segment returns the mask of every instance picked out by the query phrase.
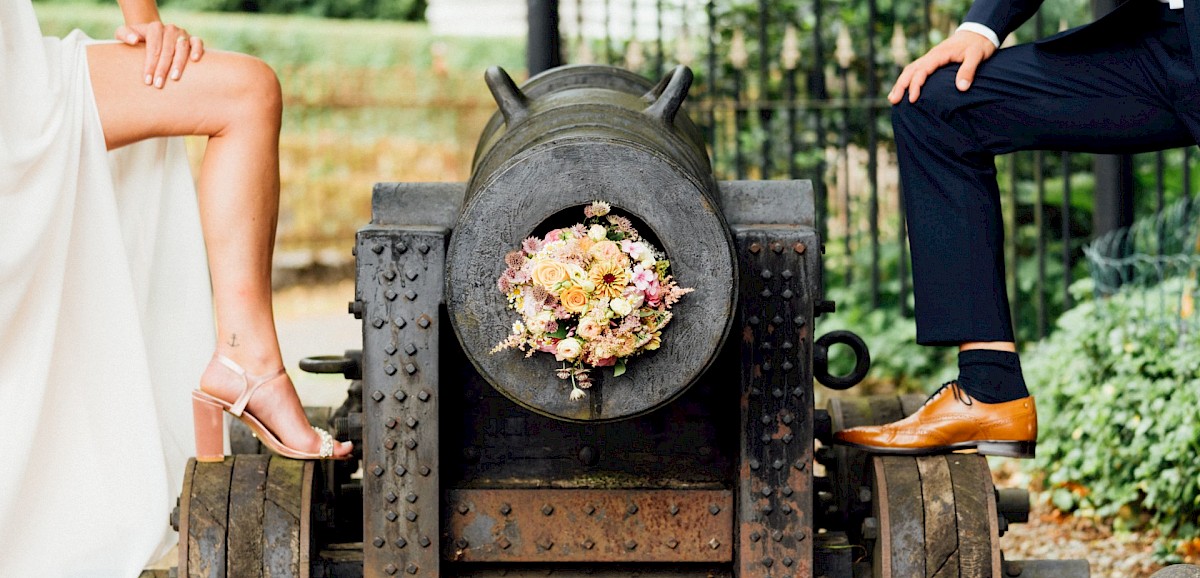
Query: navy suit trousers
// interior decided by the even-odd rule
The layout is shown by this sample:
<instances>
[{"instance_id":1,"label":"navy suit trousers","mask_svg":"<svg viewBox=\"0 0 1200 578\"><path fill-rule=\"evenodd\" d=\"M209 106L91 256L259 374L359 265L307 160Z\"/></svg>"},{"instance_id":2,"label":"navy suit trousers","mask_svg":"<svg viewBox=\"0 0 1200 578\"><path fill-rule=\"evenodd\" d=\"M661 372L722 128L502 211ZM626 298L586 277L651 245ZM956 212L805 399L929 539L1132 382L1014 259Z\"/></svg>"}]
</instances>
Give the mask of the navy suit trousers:
<instances>
[{"instance_id":1,"label":"navy suit trousers","mask_svg":"<svg viewBox=\"0 0 1200 578\"><path fill-rule=\"evenodd\" d=\"M948 345L971 341L1014 341L1005 281L1003 224L994 155L1023 150L1053 150L1100 153L1136 153L1196 144L1200 131L1200 91L1182 11L1172 11L1152 0L1134 0L1145 3L1143 18L1132 18L1118 38L1089 38L1087 32L1067 36L1072 42L1031 43L999 50L979 67L974 83L965 93L954 88L957 65L943 67L927 79L916 103L909 103L907 94L892 112L912 258L917 342L926 345Z\"/></svg>"}]
</instances>

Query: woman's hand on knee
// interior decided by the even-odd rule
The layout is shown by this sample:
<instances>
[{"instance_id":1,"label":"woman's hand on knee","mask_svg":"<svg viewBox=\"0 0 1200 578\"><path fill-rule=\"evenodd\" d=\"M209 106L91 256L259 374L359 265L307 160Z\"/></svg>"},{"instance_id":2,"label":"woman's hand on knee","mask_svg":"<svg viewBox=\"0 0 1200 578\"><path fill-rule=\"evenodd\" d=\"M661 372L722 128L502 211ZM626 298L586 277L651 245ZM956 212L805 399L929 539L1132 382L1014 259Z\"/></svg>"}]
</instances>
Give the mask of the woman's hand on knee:
<instances>
[{"instance_id":1,"label":"woman's hand on knee","mask_svg":"<svg viewBox=\"0 0 1200 578\"><path fill-rule=\"evenodd\" d=\"M179 80L189 60L193 62L200 60L204 53L203 41L197 36L193 36L181 27L156 21L140 24L126 24L116 30L116 38L131 46L144 42L146 46L146 53L143 72L145 84L160 88L164 87L166 79Z\"/></svg>"}]
</instances>

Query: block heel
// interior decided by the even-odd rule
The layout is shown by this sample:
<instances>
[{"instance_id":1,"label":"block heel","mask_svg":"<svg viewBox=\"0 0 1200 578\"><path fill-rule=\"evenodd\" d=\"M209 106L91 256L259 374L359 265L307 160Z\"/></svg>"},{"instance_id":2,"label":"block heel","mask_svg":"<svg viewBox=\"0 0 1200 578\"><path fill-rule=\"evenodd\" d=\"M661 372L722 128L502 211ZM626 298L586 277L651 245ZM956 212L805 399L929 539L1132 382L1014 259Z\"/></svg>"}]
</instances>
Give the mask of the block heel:
<instances>
[{"instance_id":1,"label":"block heel","mask_svg":"<svg viewBox=\"0 0 1200 578\"><path fill-rule=\"evenodd\" d=\"M197 462L219 462L224 460L223 417L224 408L194 393L192 399L196 454Z\"/></svg>"},{"instance_id":2,"label":"block heel","mask_svg":"<svg viewBox=\"0 0 1200 578\"><path fill-rule=\"evenodd\" d=\"M1036 442L1028 441L999 441L995 442L978 442L975 447L980 455L991 455L1014 458L1025 459L1031 459L1035 457L1036 451Z\"/></svg>"}]
</instances>

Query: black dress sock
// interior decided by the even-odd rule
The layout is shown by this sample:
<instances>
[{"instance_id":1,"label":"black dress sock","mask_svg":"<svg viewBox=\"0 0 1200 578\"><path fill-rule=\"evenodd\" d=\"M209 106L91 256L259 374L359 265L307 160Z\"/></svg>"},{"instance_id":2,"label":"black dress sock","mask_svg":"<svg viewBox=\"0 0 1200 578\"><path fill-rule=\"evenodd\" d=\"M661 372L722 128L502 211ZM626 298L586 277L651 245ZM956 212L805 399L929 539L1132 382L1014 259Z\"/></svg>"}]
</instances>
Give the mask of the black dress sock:
<instances>
[{"instance_id":1,"label":"black dress sock","mask_svg":"<svg viewBox=\"0 0 1200 578\"><path fill-rule=\"evenodd\" d=\"M958 385L974 399L984 403L999 403L1019 399L1030 395L1023 378L1018 355L1012 352L983 349L973 349L958 352L959 374Z\"/></svg>"}]
</instances>

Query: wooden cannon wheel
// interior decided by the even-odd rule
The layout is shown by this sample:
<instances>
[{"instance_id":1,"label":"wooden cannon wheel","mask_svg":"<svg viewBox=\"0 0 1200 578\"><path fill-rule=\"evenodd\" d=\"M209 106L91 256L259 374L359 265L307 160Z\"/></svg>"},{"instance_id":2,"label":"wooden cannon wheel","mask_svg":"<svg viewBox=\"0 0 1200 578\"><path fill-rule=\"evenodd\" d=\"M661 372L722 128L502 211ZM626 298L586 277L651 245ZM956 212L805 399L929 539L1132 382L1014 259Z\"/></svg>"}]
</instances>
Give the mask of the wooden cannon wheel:
<instances>
[{"instance_id":1,"label":"wooden cannon wheel","mask_svg":"<svg viewBox=\"0 0 1200 578\"><path fill-rule=\"evenodd\" d=\"M993 484L985 457L975 455L949 454L936 456L874 456L872 460L874 478L872 507L875 537L872 567L874 578L907 578L921 576L932 578L999 578L1001 574L997 509Z\"/></svg>"},{"instance_id":2,"label":"wooden cannon wheel","mask_svg":"<svg viewBox=\"0 0 1200 578\"><path fill-rule=\"evenodd\" d=\"M871 481L870 456L866 452L845 446L836 445L831 449L835 461L827 466L832 483L833 502L838 509L835 515L854 543L859 543L861 523L870 513L870 498L863 493L863 489L869 489ZM925 402L926 396L919 394L902 395L882 395L854 398L831 398L827 405L833 431L864 425L879 425L895 421L912 414Z\"/></svg>"},{"instance_id":3,"label":"wooden cannon wheel","mask_svg":"<svg viewBox=\"0 0 1200 578\"><path fill-rule=\"evenodd\" d=\"M180 502L179 576L190 578L309 578L313 539L312 505L319 476L314 476L316 465L310 461L300 461L269 455L236 455L216 463L188 462Z\"/></svg>"}]
</instances>

